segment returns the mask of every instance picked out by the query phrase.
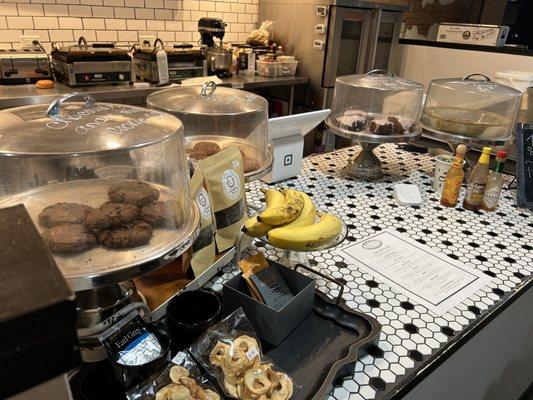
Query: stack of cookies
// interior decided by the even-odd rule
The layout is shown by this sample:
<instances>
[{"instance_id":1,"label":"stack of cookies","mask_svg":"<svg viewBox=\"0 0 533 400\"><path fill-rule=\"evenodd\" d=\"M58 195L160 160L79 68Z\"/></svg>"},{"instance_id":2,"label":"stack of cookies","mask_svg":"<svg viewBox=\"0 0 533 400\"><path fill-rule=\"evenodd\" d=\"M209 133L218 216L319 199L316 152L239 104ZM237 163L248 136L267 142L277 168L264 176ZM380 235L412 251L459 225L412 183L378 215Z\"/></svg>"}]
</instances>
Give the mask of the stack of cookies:
<instances>
[{"instance_id":1,"label":"stack of cookies","mask_svg":"<svg viewBox=\"0 0 533 400\"><path fill-rule=\"evenodd\" d=\"M108 190L108 201L97 208L93 208L87 205L76 203L59 203L51 205L42 210L38 218L41 225L48 229L42 233L43 239L51 251L63 253L76 252L89 249L100 243L108 248L119 249L133 248L147 244L151 240L154 228L165 227L175 227L182 221L179 217L180 213L176 201L158 201L160 194L159 190L144 182L138 181L127 181L111 186Z\"/></svg>"}]
</instances>

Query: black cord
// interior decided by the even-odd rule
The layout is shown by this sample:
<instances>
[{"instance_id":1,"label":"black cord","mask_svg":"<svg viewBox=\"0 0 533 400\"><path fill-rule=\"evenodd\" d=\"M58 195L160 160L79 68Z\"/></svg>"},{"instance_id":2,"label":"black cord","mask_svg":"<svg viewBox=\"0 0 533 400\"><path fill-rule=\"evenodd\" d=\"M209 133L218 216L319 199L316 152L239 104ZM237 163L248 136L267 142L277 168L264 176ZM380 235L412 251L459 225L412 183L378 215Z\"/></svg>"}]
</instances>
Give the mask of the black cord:
<instances>
[{"instance_id":1,"label":"black cord","mask_svg":"<svg viewBox=\"0 0 533 400\"><path fill-rule=\"evenodd\" d=\"M38 40L33 40L32 43L33 45L39 47L46 55L46 51L42 45Z\"/></svg>"},{"instance_id":2,"label":"black cord","mask_svg":"<svg viewBox=\"0 0 533 400\"><path fill-rule=\"evenodd\" d=\"M85 37L84 36L80 36L78 40L78 45L81 45L83 43L85 45L87 45L87 41Z\"/></svg>"},{"instance_id":3,"label":"black cord","mask_svg":"<svg viewBox=\"0 0 533 400\"><path fill-rule=\"evenodd\" d=\"M162 40L163 39L157 38L156 38L154 42L154 48L158 47L157 46L158 41L163 49L164 48L164 44Z\"/></svg>"}]
</instances>

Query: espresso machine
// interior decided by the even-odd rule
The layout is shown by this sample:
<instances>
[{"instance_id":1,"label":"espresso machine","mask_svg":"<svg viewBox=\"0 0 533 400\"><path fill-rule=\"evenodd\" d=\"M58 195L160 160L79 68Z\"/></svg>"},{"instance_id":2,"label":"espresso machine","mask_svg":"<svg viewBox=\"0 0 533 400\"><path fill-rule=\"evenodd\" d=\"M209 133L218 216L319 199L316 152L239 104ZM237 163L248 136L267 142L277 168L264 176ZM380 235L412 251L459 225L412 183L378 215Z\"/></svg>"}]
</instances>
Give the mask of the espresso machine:
<instances>
[{"instance_id":1,"label":"espresso machine","mask_svg":"<svg viewBox=\"0 0 533 400\"><path fill-rule=\"evenodd\" d=\"M220 78L227 78L232 76L232 72L229 72L232 62L232 53L223 47L223 38L225 34L225 28L227 24L220 19L203 17L198 22L198 30L201 36L201 44L207 46L206 56L209 72L212 75L216 75ZM215 43L214 38L219 38L219 44Z\"/></svg>"}]
</instances>

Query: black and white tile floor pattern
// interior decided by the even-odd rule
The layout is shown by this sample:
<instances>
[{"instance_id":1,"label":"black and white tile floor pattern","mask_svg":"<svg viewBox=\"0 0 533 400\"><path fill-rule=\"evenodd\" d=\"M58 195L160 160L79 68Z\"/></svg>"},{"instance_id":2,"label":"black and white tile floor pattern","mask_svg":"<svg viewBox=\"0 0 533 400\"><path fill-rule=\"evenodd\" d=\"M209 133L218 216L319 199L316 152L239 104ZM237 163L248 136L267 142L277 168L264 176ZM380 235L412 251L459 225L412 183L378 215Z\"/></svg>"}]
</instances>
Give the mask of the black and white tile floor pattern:
<instances>
[{"instance_id":1,"label":"black and white tile floor pattern","mask_svg":"<svg viewBox=\"0 0 533 400\"><path fill-rule=\"evenodd\" d=\"M492 213L466 211L460 207L453 209L440 206L439 197L432 190L433 159L427 156L406 152L391 144L379 146L376 152L383 161L384 177L376 182L353 181L344 178L342 171L349 157L358 151L357 147L338 151L334 154L316 155L306 159L300 176L282 183L310 194L320 209L336 213L344 219L350 230L346 241L353 242L385 228L395 229L472 267L481 270L493 279L490 284L441 317L436 316L372 276L346 264L342 258L326 252L310 253L311 263L324 272L344 281L347 287L343 297L349 307L374 316L383 326L379 343L357 362L355 375L339 382L328 398L339 400L347 399L354 400L386 398L409 377L434 357L439 350L452 342L475 322L484 317L523 283L533 278L533 212L515 208L515 192L506 188L502 193L499 209ZM424 202L420 207L399 206L392 197L394 183L415 183L420 188ZM238 273L229 266L207 285L221 291L222 283ZM263 196L258 190L266 184L259 181L249 184L248 202L259 205ZM270 247L255 243L259 246L246 250L252 254L258 251L267 253L269 258L278 259L282 253ZM316 281L320 290L333 297L338 294L338 288L320 279Z\"/></svg>"}]
</instances>

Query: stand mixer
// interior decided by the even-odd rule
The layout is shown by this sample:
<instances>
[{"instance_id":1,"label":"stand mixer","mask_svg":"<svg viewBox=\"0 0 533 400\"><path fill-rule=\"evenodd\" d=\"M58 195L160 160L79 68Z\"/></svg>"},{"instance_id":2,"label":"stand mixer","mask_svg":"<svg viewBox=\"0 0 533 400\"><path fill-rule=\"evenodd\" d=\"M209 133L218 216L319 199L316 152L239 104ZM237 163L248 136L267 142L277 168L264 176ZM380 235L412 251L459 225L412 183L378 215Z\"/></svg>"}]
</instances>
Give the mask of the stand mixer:
<instances>
[{"instance_id":1,"label":"stand mixer","mask_svg":"<svg viewBox=\"0 0 533 400\"><path fill-rule=\"evenodd\" d=\"M198 30L201 36L201 43L207 46L206 58L210 74L214 74L221 78L227 78L232 76L232 72L229 72L232 62L232 53L223 47L223 38L225 34L225 30L226 24L220 19L203 17L198 22ZM219 44L215 45L214 37L219 38Z\"/></svg>"}]
</instances>

